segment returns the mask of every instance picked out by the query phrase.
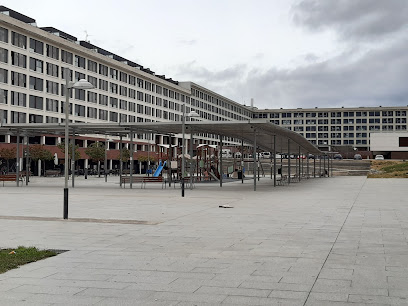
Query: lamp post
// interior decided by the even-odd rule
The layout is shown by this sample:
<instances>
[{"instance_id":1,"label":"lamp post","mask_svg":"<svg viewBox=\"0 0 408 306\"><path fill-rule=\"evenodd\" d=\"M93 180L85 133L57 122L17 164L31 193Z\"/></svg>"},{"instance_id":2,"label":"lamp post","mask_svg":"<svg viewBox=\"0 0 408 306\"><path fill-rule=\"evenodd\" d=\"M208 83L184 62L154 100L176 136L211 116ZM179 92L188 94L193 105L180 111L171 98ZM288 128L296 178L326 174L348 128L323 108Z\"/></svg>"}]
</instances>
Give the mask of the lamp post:
<instances>
[{"instance_id":1,"label":"lamp post","mask_svg":"<svg viewBox=\"0 0 408 306\"><path fill-rule=\"evenodd\" d=\"M93 89L94 87L92 84L84 79L80 79L80 80L74 83L69 81L70 77L70 72L69 68L65 68L65 77L66 81L65 92L65 106L64 110L65 114L65 156L64 173L65 177L64 196L63 218L68 220L68 179L69 175L68 171L69 153L68 155L69 145L69 99L70 89Z\"/></svg>"},{"instance_id":2,"label":"lamp post","mask_svg":"<svg viewBox=\"0 0 408 306\"><path fill-rule=\"evenodd\" d=\"M184 197L185 191L185 179L184 181L185 175L185 150L186 149L185 142L185 117L199 117L199 114L194 111L192 111L188 114L186 116L185 111L185 102L183 105L182 125L182 176L181 174L182 183L181 188L182 186L182 197ZM192 158L192 156L189 157Z\"/></svg>"}]
</instances>

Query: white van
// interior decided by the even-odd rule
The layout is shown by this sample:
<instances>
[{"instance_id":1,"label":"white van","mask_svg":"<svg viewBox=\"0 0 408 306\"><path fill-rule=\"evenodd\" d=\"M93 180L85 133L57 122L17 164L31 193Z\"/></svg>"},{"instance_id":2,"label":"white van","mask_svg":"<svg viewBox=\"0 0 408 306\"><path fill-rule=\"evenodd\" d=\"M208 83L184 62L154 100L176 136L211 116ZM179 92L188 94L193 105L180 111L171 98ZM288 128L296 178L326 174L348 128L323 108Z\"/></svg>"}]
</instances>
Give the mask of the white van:
<instances>
[{"instance_id":1,"label":"white van","mask_svg":"<svg viewBox=\"0 0 408 306\"><path fill-rule=\"evenodd\" d=\"M262 152L261 154L262 158L266 159L270 159L271 157L271 153L269 152Z\"/></svg>"}]
</instances>

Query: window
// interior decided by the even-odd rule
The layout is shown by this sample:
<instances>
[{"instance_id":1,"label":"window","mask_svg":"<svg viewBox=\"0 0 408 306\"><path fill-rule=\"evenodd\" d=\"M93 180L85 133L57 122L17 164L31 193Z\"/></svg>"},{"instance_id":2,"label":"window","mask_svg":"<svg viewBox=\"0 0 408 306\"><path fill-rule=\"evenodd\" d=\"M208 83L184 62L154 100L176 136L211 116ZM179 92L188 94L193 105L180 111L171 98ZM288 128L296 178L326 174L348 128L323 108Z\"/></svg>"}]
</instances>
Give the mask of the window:
<instances>
[{"instance_id":1,"label":"window","mask_svg":"<svg viewBox=\"0 0 408 306\"><path fill-rule=\"evenodd\" d=\"M11 91L11 105L26 107L26 94L18 92Z\"/></svg>"},{"instance_id":2,"label":"window","mask_svg":"<svg viewBox=\"0 0 408 306\"><path fill-rule=\"evenodd\" d=\"M99 103L100 105L104 105L106 106L108 105L108 101L109 97L105 95L99 94Z\"/></svg>"},{"instance_id":3,"label":"window","mask_svg":"<svg viewBox=\"0 0 408 306\"><path fill-rule=\"evenodd\" d=\"M43 79L38 78L30 76L30 81L29 88L34 90L43 91Z\"/></svg>"},{"instance_id":4,"label":"window","mask_svg":"<svg viewBox=\"0 0 408 306\"><path fill-rule=\"evenodd\" d=\"M88 70L93 72L97 73L97 63L91 60L88 60Z\"/></svg>"},{"instance_id":5,"label":"window","mask_svg":"<svg viewBox=\"0 0 408 306\"><path fill-rule=\"evenodd\" d=\"M58 95L59 93L59 84L55 82L49 81L47 79L46 84L46 89L47 93L55 94Z\"/></svg>"},{"instance_id":6,"label":"window","mask_svg":"<svg viewBox=\"0 0 408 306\"><path fill-rule=\"evenodd\" d=\"M120 109L127 110L128 102L124 100L120 100L119 107ZM123 122L122 120L121 122Z\"/></svg>"},{"instance_id":7,"label":"window","mask_svg":"<svg viewBox=\"0 0 408 306\"><path fill-rule=\"evenodd\" d=\"M129 89L129 97L133 99L136 99L136 91L132 89Z\"/></svg>"},{"instance_id":8,"label":"window","mask_svg":"<svg viewBox=\"0 0 408 306\"><path fill-rule=\"evenodd\" d=\"M110 92L116 94L118 93L118 85L114 83L110 83Z\"/></svg>"},{"instance_id":9,"label":"window","mask_svg":"<svg viewBox=\"0 0 408 306\"><path fill-rule=\"evenodd\" d=\"M99 65L99 74L106 76L108 76L108 67L104 65L100 64Z\"/></svg>"},{"instance_id":10,"label":"window","mask_svg":"<svg viewBox=\"0 0 408 306\"><path fill-rule=\"evenodd\" d=\"M97 94L93 92L89 91L87 92L88 98L88 102L95 103L97 103Z\"/></svg>"},{"instance_id":11,"label":"window","mask_svg":"<svg viewBox=\"0 0 408 306\"><path fill-rule=\"evenodd\" d=\"M27 47L27 37L24 35L17 33L13 31L12 32L12 39L11 41L13 45L21 48L26 49Z\"/></svg>"},{"instance_id":12,"label":"window","mask_svg":"<svg viewBox=\"0 0 408 306\"><path fill-rule=\"evenodd\" d=\"M406 116L406 111L396 111L396 116Z\"/></svg>"},{"instance_id":13,"label":"window","mask_svg":"<svg viewBox=\"0 0 408 306\"><path fill-rule=\"evenodd\" d=\"M29 98L29 107L32 108L36 109L43 110L43 98L41 97L30 95Z\"/></svg>"},{"instance_id":14,"label":"window","mask_svg":"<svg viewBox=\"0 0 408 306\"><path fill-rule=\"evenodd\" d=\"M75 116L85 117L85 106L79 105L75 105Z\"/></svg>"},{"instance_id":15,"label":"window","mask_svg":"<svg viewBox=\"0 0 408 306\"><path fill-rule=\"evenodd\" d=\"M4 28L0 27L0 41L7 43L8 43L8 30Z\"/></svg>"},{"instance_id":16,"label":"window","mask_svg":"<svg viewBox=\"0 0 408 306\"><path fill-rule=\"evenodd\" d=\"M136 108L136 104L132 102L129 102L129 111L134 112L136 111L135 106Z\"/></svg>"},{"instance_id":17,"label":"window","mask_svg":"<svg viewBox=\"0 0 408 306\"><path fill-rule=\"evenodd\" d=\"M8 63L8 50L3 48L0 48L0 62L7 63Z\"/></svg>"},{"instance_id":18,"label":"window","mask_svg":"<svg viewBox=\"0 0 408 306\"><path fill-rule=\"evenodd\" d=\"M75 66L81 68L85 69L85 64L86 62L85 58L77 55L75 55Z\"/></svg>"},{"instance_id":19,"label":"window","mask_svg":"<svg viewBox=\"0 0 408 306\"><path fill-rule=\"evenodd\" d=\"M371 111L370 113L369 111L369 116L380 116L380 112L378 111L373 112L375 111Z\"/></svg>"},{"instance_id":20,"label":"window","mask_svg":"<svg viewBox=\"0 0 408 306\"><path fill-rule=\"evenodd\" d=\"M99 89L106 91L110 90L109 89L109 85L108 81L102 80L104 79L99 79Z\"/></svg>"},{"instance_id":21,"label":"window","mask_svg":"<svg viewBox=\"0 0 408 306\"><path fill-rule=\"evenodd\" d=\"M61 113L65 113L65 102L61 102L60 105L60 111ZM73 115L72 114L72 103L69 103L69 114Z\"/></svg>"},{"instance_id":22,"label":"window","mask_svg":"<svg viewBox=\"0 0 408 306\"><path fill-rule=\"evenodd\" d=\"M58 77L59 75L59 66L54 64L48 63L46 63L46 71L47 75L54 76L54 77Z\"/></svg>"},{"instance_id":23,"label":"window","mask_svg":"<svg viewBox=\"0 0 408 306\"><path fill-rule=\"evenodd\" d=\"M156 86L156 93L158 94L162 94L162 87L160 86Z\"/></svg>"},{"instance_id":24,"label":"window","mask_svg":"<svg viewBox=\"0 0 408 306\"><path fill-rule=\"evenodd\" d=\"M143 93L139 91L137 91L137 99L141 101L143 101Z\"/></svg>"},{"instance_id":25,"label":"window","mask_svg":"<svg viewBox=\"0 0 408 306\"><path fill-rule=\"evenodd\" d=\"M97 109L92 107L88 107L87 112L87 117L90 118L97 119Z\"/></svg>"},{"instance_id":26,"label":"window","mask_svg":"<svg viewBox=\"0 0 408 306\"><path fill-rule=\"evenodd\" d=\"M117 108L118 106L118 99L116 98L110 97L110 106L114 108Z\"/></svg>"},{"instance_id":27,"label":"window","mask_svg":"<svg viewBox=\"0 0 408 306\"><path fill-rule=\"evenodd\" d=\"M127 74L123 72L120 72L120 79L119 77L120 81L127 83Z\"/></svg>"},{"instance_id":28,"label":"window","mask_svg":"<svg viewBox=\"0 0 408 306\"><path fill-rule=\"evenodd\" d=\"M71 82L72 80L73 82L73 70L63 67L61 67L61 69L62 79L66 80L67 76Z\"/></svg>"},{"instance_id":29,"label":"window","mask_svg":"<svg viewBox=\"0 0 408 306\"><path fill-rule=\"evenodd\" d=\"M99 110L99 118L100 120L104 120L107 121L108 119L108 111L100 109Z\"/></svg>"},{"instance_id":30,"label":"window","mask_svg":"<svg viewBox=\"0 0 408 306\"><path fill-rule=\"evenodd\" d=\"M27 66L27 59L26 55L21 54L13 51L11 51L11 63L12 65L24 68L28 67Z\"/></svg>"},{"instance_id":31,"label":"window","mask_svg":"<svg viewBox=\"0 0 408 306\"><path fill-rule=\"evenodd\" d=\"M11 123L26 123L26 113L20 112L11 111Z\"/></svg>"},{"instance_id":32,"label":"window","mask_svg":"<svg viewBox=\"0 0 408 306\"><path fill-rule=\"evenodd\" d=\"M35 71L41 73L43 73L43 61L35 58L30 57L30 70Z\"/></svg>"},{"instance_id":33,"label":"window","mask_svg":"<svg viewBox=\"0 0 408 306\"><path fill-rule=\"evenodd\" d=\"M72 65L73 63L73 54L70 52L63 50L61 50L61 58L62 62L64 62Z\"/></svg>"},{"instance_id":34,"label":"window","mask_svg":"<svg viewBox=\"0 0 408 306\"><path fill-rule=\"evenodd\" d=\"M120 87L119 94L123 96L127 96L127 87L121 86Z\"/></svg>"},{"instance_id":35,"label":"window","mask_svg":"<svg viewBox=\"0 0 408 306\"><path fill-rule=\"evenodd\" d=\"M118 122L118 113L116 112L109 112L109 120L113 122Z\"/></svg>"},{"instance_id":36,"label":"window","mask_svg":"<svg viewBox=\"0 0 408 306\"><path fill-rule=\"evenodd\" d=\"M3 89L0 89L0 103L3 104L8 104L8 91ZM0 117L0 121L1 123L1 119Z\"/></svg>"},{"instance_id":37,"label":"window","mask_svg":"<svg viewBox=\"0 0 408 306\"><path fill-rule=\"evenodd\" d=\"M96 89L97 87L98 79L94 77L88 75L88 82L90 82Z\"/></svg>"},{"instance_id":38,"label":"window","mask_svg":"<svg viewBox=\"0 0 408 306\"><path fill-rule=\"evenodd\" d=\"M126 123L127 121L127 115L125 114L120 114L120 122L122 122Z\"/></svg>"},{"instance_id":39,"label":"window","mask_svg":"<svg viewBox=\"0 0 408 306\"><path fill-rule=\"evenodd\" d=\"M75 88L75 98L79 100L85 101L85 90L83 89L79 89Z\"/></svg>"},{"instance_id":40,"label":"window","mask_svg":"<svg viewBox=\"0 0 408 306\"><path fill-rule=\"evenodd\" d=\"M19 73L12 71L11 74L11 84L14 85L18 86L25 87L27 86L26 81L26 75L21 73ZM1 80L1 69L0 71L0 82Z\"/></svg>"},{"instance_id":41,"label":"window","mask_svg":"<svg viewBox=\"0 0 408 306\"><path fill-rule=\"evenodd\" d=\"M137 79L137 83L139 88L143 88L144 81L142 79L138 78Z\"/></svg>"},{"instance_id":42,"label":"window","mask_svg":"<svg viewBox=\"0 0 408 306\"><path fill-rule=\"evenodd\" d=\"M32 38L30 38L30 51L43 55L44 51L43 42L41 42Z\"/></svg>"},{"instance_id":43,"label":"window","mask_svg":"<svg viewBox=\"0 0 408 306\"><path fill-rule=\"evenodd\" d=\"M8 83L8 70L1 68L0 69L0 82L3 83Z\"/></svg>"},{"instance_id":44,"label":"window","mask_svg":"<svg viewBox=\"0 0 408 306\"><path fill-rule=\"evenodd\" d=\"M82 79L85 79L85 74L83 74L85 73L75 72L75 77L74 81L76 82Z\"/></svg>"},{"instance_id":45,"label":"window","mask_svg":"<svg viewBox=\"0 0 408 306\"><path fill-rule=\"evenodd\" d=\"M59 48L47 44L46 47L46 56L54 59L59 60Z\"/></svg>"},{"instance_id":46,"label":"window","mask_svg":"<svg viewBox=\"0 0 408 306\"><path fill-rule=\"evenodd\" d=\"M29 116L29 123L43 123L43 116L41 115L32 114L28 114Z\"/></svg>"},{"instance_id":47,"label":"window","mask_svg":"<svg viewBox=\"0 0 408 306\"><path fill-rule=\"evenodd\" d=\"M129 84L132 85L136 85L136 78L133 76L129 75Z\"/></svg>"},{"instance_id":48,"label":"window","mask_svg":"<svg viewBox=\"0 0 408 306\"><path fill-rule=\"evenodd\" d=\"M47 98L46 101L46 109L47 111L58 112L58 100L52 99Z\"/></svg>"},{"instance_id":49,"label":"window","mask_svg":"<svg viewBox=\"0 0 408 306\"><path fill-rule=\"evenodd\" d=\"M46 116L46 123L58 123L58 118L54 117Z\"/></svg>"},{"instance_id":50,"label":"window","mask_svg":"<svg viewBox=\"0 0 408 306\"><path fill-rule=\"evenodd\" d=\"M110 77L113 79L118 80L118 70L111 68L110 69Z\"/></svg>"}]
</instances>

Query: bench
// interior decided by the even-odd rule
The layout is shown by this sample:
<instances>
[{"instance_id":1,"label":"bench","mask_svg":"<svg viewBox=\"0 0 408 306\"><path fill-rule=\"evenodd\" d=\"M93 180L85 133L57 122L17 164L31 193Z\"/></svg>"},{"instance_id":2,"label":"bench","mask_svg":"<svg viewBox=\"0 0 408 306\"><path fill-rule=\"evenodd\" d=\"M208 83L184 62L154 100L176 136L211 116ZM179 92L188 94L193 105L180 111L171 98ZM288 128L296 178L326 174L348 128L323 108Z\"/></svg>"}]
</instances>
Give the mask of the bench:
<instances>
[{"instance_id":1,"label":"bench","mask_svg":"<svg viewBox=\"0 0 408 306\"><path fill-rule=\"evenodd\" d=\"M61 174L61 170L59 169L57 170L46 170L45 172L45 176L60 176Z\"/></svg>"},{"instance_id":2,"label":"bench","mask_svg":"<svg viewBox=\"0 0 408 306\"><path fill-rule=\"evenodd\" d=\"M287 175L285 175L281 176L282 177L276 179L276 180L279 186L280 185L285 185L283 184L287 183L288 179Z\"/></svg>"},{"instance_id":3,"label":"bench","mask_svg":"<svg viewBox=\"0 0 408 306\"><path fill-rule=\"evenodd\" d=\"M4 186L4 182L7 182L5 181L11 182L15 182L17 178L17 174L3 174L5 175L0 175L0 181L2 181L3 183L3 188ZM19 175L19 181L23 182L23 179L21 175Z\"/></svg>"},{"instance_id":4,"label":"bench","mask_svg":"<svg viewBox=\"0 0 408 306\"><path fill-rule=\"evenodd\" d=\"M132 183L141 183L141 188L145 188L146 187L146 183L162 183L162 190L164 185L165 189L166 187L166 182L163 178L162 176L154 177L146 177L136 176L132 176ZM121 181L123 185L124 189L127 182L129 185L131 181L131 177L129 176L122 176Z\"/></svg>"}]
</instances>

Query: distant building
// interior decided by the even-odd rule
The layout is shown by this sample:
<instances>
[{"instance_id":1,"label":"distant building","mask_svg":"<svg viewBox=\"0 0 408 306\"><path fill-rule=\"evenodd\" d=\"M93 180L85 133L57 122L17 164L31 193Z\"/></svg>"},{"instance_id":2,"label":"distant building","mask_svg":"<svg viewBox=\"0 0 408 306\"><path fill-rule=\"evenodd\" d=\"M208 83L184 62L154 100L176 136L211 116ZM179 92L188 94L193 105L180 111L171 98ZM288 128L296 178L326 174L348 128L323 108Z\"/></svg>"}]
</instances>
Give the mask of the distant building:
<instances>
[{"instance_id":1,"label":"distant building","mask_svg":"<svg viewBox=\"0 0 408 306\"><path fill-rule=\"evenodd\" d=\"M106 50L87 41L81 41L69 34L53 27L38 27L34 19L0 5L0 119L2 123L64 123L65 79L76 81L83 78L94 84L95 89L87 91L76 89L71 92L70 103L70 121L75 122L104 123L111 122L128 122L181 121L184 104L187 113L194 109L200 116L199 120L217 121L240 120L260 118L297 132L322 149L347 148L347 150L370 151L370 133L374 132L407 131L407 107L316 108L310 109L259 109L238 103L193 82L179 82L154 72L148 68ZM180 144L180 134L172 139L162 135L135 134L136 150L141 151L154 150L154 143L167 144ZM54 146L62 139L51 135L30 137L30 142ZM201 133L194 135L196 143L217 144L219 140L217 135ZM77 144L83 149L96 140L105 141L94 135L81 135L77 140ZM15 137L8 135L0 135L0 148L16 142ZM225 145L241 144L233 139L223 139ZM115 140L108 145L111 150L116 150L120 147ZM71 72L67 76L66 67ZM110 168L112 163L110 151Z\"/></svg>"}]
</instances>

